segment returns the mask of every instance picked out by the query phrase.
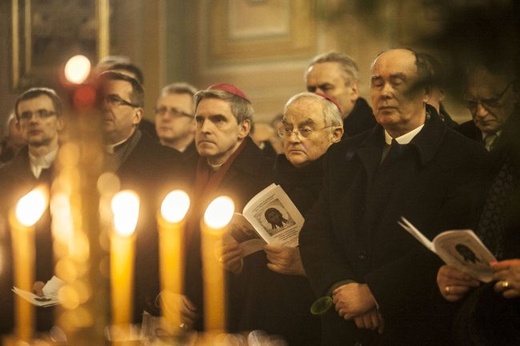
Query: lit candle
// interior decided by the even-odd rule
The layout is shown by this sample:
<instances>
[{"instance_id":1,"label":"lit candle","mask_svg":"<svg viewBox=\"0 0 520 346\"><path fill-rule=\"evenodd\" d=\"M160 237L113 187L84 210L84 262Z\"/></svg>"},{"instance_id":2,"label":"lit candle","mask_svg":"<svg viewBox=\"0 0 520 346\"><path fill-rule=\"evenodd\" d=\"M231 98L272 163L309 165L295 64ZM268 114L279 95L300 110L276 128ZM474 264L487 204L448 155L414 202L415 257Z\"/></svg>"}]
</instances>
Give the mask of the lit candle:
<instances>
[{"instance_id":1,"label":"lit candle","mask_svg":"<svg viewBox=\"0 0 520 346\"><path fill-rule=\"evenodd\" d=\"M225 282L224 269L219 260L222 254L222 248L221 244L223 235L234 213L234 203L229 197L221 196L211 202L206 211L201 225L202 231L202 254L204 289L204 315L205 327L207 331L225 331L226 318L225 305Z\"/></svg>"},{"instance_id":2,"label":"lit candle","mask_svg":"<svg viewBox=\"0 0 520 346\"><path fill-rule=\"evenodd\" d=\"M183 237L185 222L185 217L190 205L190 198L184 191L176 190L169 193L162 202L160 215L158 215L159 235L160 268L161 288L161 310L166 321L173 326L178 326L181 322L181 315L178 302L170 299L176 296L170 294L183 294Z\"/></svg>"},{"instance_id":3,"label":"lit candle","mask_svg":"<svg viewBox=\"0 0 520 346\"><path fill-rule=\"evenodd\" d=\"M21 198L18 202L14 211L10 213L10 223L12 235L12 239L14 270L14 283L15 287L28 291L32 291L32 286L35 280L35 224L40 219L46 208L48 199L44 188L36 188ZM18 296L15 297L15 330L17 339L22 341L29 342L32 340L34 327L34 312L32 304Z\"/></svg>"},{"instance_id":4,"label":"lit candle","mask_svg":"<svg viewBox=\"0 0 520 346\"><path fill-rule=\"evenodd\" d=\"M139 215L139 198L134 192L126 190L116 193L112 199L111 206L113 214L113 232L111 233L110 246L111 293L112 321L112 325L125 324L131 324L133 311L133 291L135 239L134 233L137 223Z\"/></svg>"}]
</instances>

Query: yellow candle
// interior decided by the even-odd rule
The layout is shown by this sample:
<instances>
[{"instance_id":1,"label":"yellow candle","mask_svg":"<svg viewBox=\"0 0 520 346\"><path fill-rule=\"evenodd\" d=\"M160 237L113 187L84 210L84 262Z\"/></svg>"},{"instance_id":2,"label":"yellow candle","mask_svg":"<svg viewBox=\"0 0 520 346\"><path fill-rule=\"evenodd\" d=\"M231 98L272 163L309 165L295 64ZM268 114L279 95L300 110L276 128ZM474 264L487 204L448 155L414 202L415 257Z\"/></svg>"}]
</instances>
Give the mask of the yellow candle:
<instances>
[{"instance_id":1,"label":"yellow candle","mask_svg":"<svg viewBox=\"0 0 520 346\"><path fill-rule=\"evenodd\" d=\"M12 235L13 260L14 264L14 285L22 290L31 291L35 278L35 224L41 217L46 208L48 198L43 188L36 188L20 199L17 204L15 211L10 213L9 217ZM34 320L34 310L32 304L17 295L15 298L15 331L17 339L22 341L29 342L32 340L35 321Z\"/></svg>"},{"instance_id":2,"label":"yellow candle","mask_svg":"<svg viewBox=\"0 0 520 346\"><path fill-rule=\"evenodd\" d=\"M111 235L110 248L111 292L112 325L125 324L129 324L132 322L133 306L134 262L135 240L134 232L136 227L139 215L139 198L134 192L126 190L114 195L111 205L113 214L113 226L114 230Z\"/></svg>"},{"instance_id":3,"label":"yellow candle","mask_svg":"<svg viewBox=\"0 0 520 346\"><path fill-rule=\"evenodd\" d=\"M202 234L202 253L204 293L204 318L206 330L212 332L225 331L226 322L225 299L225 282L224 269L219 260L221 256L221 245L222 237L234 213L234 203L229 197L221 196L212 201L205 212L203 220L201 224Z\"/></svg>"},{"instance_id":4,"label":"yellow candle","mask_svg":"<svg viewBox=\"0 0 520 346\"><path fill-rule=\"evenodd\" d=\"M162 202L160 215L158 215L159 233L160 274L161 286L161 308L163 316L172 326L178 326L181 322L181 316L179 303L171 293L179 295L183 293L183 236L185 224L185 217L190 205L190 200L188 195L184 191L176 190L169 193Z\"/></svg>"}]
</instances>

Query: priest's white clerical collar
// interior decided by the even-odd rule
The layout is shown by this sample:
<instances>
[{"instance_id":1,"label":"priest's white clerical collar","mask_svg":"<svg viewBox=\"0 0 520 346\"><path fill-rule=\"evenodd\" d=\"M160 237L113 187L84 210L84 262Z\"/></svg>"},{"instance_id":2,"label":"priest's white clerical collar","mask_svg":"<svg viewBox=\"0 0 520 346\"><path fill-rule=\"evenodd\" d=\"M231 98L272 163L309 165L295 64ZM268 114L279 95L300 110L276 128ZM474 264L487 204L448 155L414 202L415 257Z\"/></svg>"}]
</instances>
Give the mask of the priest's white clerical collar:
<instances>
[{"instance_id":1,"label":"priest's white clerical collar","mask_svg":"<svg viewBox=\"0 0 520 346\"><path fill-rule=\"evenodd\" d=\"M41 157L36 157L29 153L29 158L30 162L31 170L34 176L37 178L40 176L42 168L43 169L48 169L52 164L57 156L58 148L54 149L56 150L51 151L45 155Z\"/></svg>"},{"instance_id":2,"label":"priest's white clerical collar","mask_svg":"<svg viewBox=\"0 0 520 346\"><path fill-rule=\"evenodd\" d=\"M424 126L424 124L415 129L401 136L395 138L398 144L405 145L405 144L409 144L416 135L421 131ZM393 139L387 131L386 130L384 131L385 137L385 142L387 145L391 145L392 139Z\"/></svg>"},{"instance_id":3,"label":"priest's white clerical collar","mask_svg":"<svg viewBox=\"0 0 520 346\"><path fill-rule=\"evenodd\" d=\"M209 159L210 158L207 158L207 162L210 167L213 171L216 171L220 169L220 167L226 162L219 164L212 164Z\"/></svg>"},{"instance_id":4,"label":"priest's white clerical collar","mask_svg":"<svg viewBox=\"0 0 520 346\"><path fill-rule=\"evenodd\" d=\"M114 144L106 145L104 147L105 152L109 154L114 154L115 150L116 147L122 144L128 140L128 138L125 139L119 142Z\"/></svg>"}]
</instances>

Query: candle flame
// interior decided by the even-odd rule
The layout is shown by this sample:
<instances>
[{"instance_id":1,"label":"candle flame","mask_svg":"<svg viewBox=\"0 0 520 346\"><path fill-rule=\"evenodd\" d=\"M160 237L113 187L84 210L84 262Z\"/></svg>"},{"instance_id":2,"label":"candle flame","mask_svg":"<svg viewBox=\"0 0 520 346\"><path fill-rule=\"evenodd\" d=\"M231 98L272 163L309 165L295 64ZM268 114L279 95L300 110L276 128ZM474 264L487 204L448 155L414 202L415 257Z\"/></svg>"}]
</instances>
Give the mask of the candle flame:
<instances>
[{"instance_id":1,"label":"candle flame","mask_svg":"<svg viewBox=\"0 0 520 346\"><path fill-rule=\"evenodd\" d=\"M44 188L39 187L34 189L19 200L16 206L15 215L19 223L26 227L30 227L34 225L41 217L46 208L47 204L47 195Z\"/></svg>"},{"instance_id":2,"label":"candle flame","mask_svg":"<svg viewBox=\"0 0 520 346\"><path fill-rule=\"evenodd\" d=\"M68 81L74 84L80 84L84 82L88 77L90 73L91 68L91 64L88 58L82 55L75 55L68 60L65 66L64 71L65 76Z\"/></svg>"},{"instance_id":3,"label":"candle flame","mask_svg":"<svg viewBox=\"0 0 520 346\"><path fill-rule=\"evenodd\" d=\"M135 230L139 216L139 205L140 203L139 198L135 192L128 190L123 190L114 195L112 199L111 206L114 218L113 219L114 228L117 234L124 236L131 236Z\"/></svg>"},{"instance_id":4,"label":"candle flame","mask_svg":"<svg viewBox=\"0 0 520 346\"><path fill-rule=\"evenodd\" d=\"M213 200L208 207L204 215L204 222L209 226L213 228L220 228L224 227L231 221L235 208L234 203L230 197L224 196L220 196Z\"/></svg>"},{"instance_id":5,"label":"candle flame","mask_svg":"<svg viewBox=\"0 0 520 346\"><path fill-rule=\"evenodd\" d=\"M181 190L173 190L165 197L161 206L161 214L163 218L167 221L171 223L177 223L183 220L186 215L190 205L190 199L187 193Z\"/></svg>"}]
</instances>

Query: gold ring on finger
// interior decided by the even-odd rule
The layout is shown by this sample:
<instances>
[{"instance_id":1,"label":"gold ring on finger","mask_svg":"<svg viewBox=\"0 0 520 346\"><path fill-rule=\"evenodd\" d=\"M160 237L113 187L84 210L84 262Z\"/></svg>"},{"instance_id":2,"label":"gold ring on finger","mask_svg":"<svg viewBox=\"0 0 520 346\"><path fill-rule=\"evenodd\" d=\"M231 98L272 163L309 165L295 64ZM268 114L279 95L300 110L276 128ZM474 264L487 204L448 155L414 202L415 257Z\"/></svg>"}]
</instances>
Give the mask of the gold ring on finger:
<instances>
[{"instance_id":1,"label":"gold ring on finger","mask_svg":"<svg viewBox=\"0 0 520 346\"><path fill-rule=\"evenodd\" d=\"M504 281L502 281L501 285L503 289L508 289L510 285L508 281L506 280Z\"/></svg>"},{"instance_id":2,"label":"gold ring on finger","mask_svg":"<svg viewBox=\"0 0 520 346\"><path fill-rule=\"evenodd\" d=\"M451 288L448 284L446 287L445 285L445 290L446 294L449 294L451 289Z\"/></svg>"}]
</instances>

